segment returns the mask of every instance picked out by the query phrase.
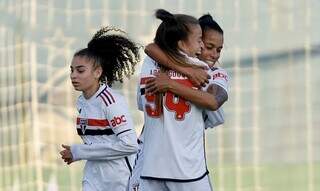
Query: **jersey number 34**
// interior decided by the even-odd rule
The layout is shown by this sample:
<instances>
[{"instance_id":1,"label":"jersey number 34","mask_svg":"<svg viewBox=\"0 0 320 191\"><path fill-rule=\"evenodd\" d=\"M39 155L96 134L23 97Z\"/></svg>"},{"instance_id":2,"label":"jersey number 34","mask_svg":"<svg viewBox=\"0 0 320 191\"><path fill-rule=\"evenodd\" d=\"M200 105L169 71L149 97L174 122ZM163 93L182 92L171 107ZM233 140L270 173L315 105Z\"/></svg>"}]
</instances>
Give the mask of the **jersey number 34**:
<instances>
[{"instance_id":1,"label":"jersey number 34","mask_svg":"<svg viewBox=\"0 0 320 191\"><path fill-rule=\"evenodd\" d=\"M166 107L168 111L174 112L175 119L180 121L184 120L186 113L189 113L191 108L190 103L184 99L176 95L171 92L166 92L164 96L164 98L160 97L161 98L157 97L160 95L149 94L145 94L146 101L145 108L146 113L147 112L148 116L156 118L160 117L162 113L162 109L164 105ZM187 80L179 80L180 83L187 85L192 85L185 82Z\"/></svg>"}]
</instances>

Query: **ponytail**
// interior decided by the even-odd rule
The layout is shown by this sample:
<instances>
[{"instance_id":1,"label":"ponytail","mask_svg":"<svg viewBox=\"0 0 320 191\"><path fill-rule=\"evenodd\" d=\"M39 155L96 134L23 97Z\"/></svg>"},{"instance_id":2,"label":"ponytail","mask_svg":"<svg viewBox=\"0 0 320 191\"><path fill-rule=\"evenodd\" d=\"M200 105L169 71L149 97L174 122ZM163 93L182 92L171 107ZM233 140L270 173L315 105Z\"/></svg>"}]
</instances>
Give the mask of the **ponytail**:
<instances>
[{"instance_id":1,"label":"ponytail","mask_svg":"<svg viewBox=\"0 0 320 191\"><path fill-rule=\"evenodd\" d=\"M123 35L125 34L122 30L106 27L99 30L93 37L88 44L87 48L81 50L77 52L74 56L85 56L93 60L96 65L101 66L102 70L102 73L99 80L102 82L107 82L110 87L113 83L115 81L123 82L123 76L129 77L133 74L135 70L135 66L140 60L139 49L135 43ZM118 34L109 34L112 32L120 33Z\"/></svg>"}]
</instances>

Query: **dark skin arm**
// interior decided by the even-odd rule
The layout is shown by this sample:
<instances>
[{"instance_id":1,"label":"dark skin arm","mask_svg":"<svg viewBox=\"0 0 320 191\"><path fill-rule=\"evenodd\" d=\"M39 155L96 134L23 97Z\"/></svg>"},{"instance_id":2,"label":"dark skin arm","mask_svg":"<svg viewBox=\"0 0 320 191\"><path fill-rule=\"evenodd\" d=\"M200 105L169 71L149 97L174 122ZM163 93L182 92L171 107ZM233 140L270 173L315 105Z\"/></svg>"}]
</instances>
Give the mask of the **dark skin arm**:
<instances>
[{"instance_id":1,"label":"dark skin arm","mask_svg":"<svg viewBox=\"0 0 320 191\"><path fill-rule=\"evenodd\" d=\"M208 87L207 92L214 96L215 99L218 105L218 108L222 106L224 102L226 102L228 99L228 95L226 91L226 90L219 86L215 84L212 84Z\"/></svg>"},{"instance_id":2,"label":"dark skin arm","mask_svg":"<svg viewBox=\"0 0 320 191\"><path fill-rule=\"evenodd\" d=\"M154 94L159 92L163 92L170 91L175 94L180 96L189 101L197 105L205 108L211 110L217 110L228 98L227 92L219 86L214 84L210 85L207 92L199 91L183 85L175 81L170 79L165 73L161 73L155 77L157 78L151 79L147 82L146 87L147 92ZM145 51L150 57L154 59L159 63L161 63L167 67L178 71L186 75L187 72L184 70L187 68L193 70L193 67L183 67L174 63L154 42L146 47ZM204 70L200 69L202 73L205 72L205 76L209 76ZM197 75L195 74L191 74L191 78ZM197 83L203 84L200 79ZM201 79L207 81L207 77ZM198 85L194 83L195 86L199 87Z\"/></svg>"},{"instance_id":3,"label":"dark skin arm","mask_svg":"<svg viewBox=\"0 0 320 191\"><path fill-rule=\"evenodd\" d=\"M184 66L178 65L180 64L175 63L175 61L169 58L160 48L157 44L153 43L147 45L145 49L145 53L156 61L160 64L166 67L179 72L187 76L196 87L206 86L204 84L208 83L208 79L210 79L210 77L205 70L205 67L195 67L191 65Z\"/></svg>"}]
</instances>

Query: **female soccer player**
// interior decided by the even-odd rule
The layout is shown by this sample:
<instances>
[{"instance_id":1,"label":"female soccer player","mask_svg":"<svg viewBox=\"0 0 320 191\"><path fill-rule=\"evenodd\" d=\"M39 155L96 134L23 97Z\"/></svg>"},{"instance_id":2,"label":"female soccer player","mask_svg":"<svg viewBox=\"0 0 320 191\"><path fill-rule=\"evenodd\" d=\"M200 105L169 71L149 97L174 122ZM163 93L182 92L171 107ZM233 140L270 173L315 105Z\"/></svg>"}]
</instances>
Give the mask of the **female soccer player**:
<instances>
[{"instance_id":1,"label":"female soccer player","mask_svg":"<svg viewBox=\"0 0 320 191\"><path fill-rule=\"evenodd\" d=\"M215 68L220 56L220 53L223 47L223 31L216 21L214 21L210 14L206 14L199 18L199 22L202 29L202 38L204 46L199 57L201 60L206 61L210 68ZM162 52L156 44L152 43L146 47L146 53L150 56L157 60L159 64L161 64L185 74L189 79L192 78L195 86L199 86L202 82L203 84L207 79L207 72L204 72L196 68L193 68L192 65L181 66L179 63L175 63L166 55ZM143 135L140 136L141 141L139 142L140 150L137 156L136 162L129 184L129 191L138 190L140 181L140 176L143 160L143 154L142 150L143 142ZM204 116L206 128L210 127L212 128L223 123L224 119L222 108L221 107L215 111L207 111ZM229 85L222 82L222 89L219 83L217 87L217 79L212 83L212 89L215 90L212 95L217 95L221 90L224 95L224 88ZM226 74L227 73L220 68L219 70ZM162 81L159 78L158 76L158 81Z\"/></svg>"},{"instance_id":2,"label":"female soccer player","mask_svg":"<svg viewBox=\"0 0 320 191\"><path fill-rule=\"evenodd\" d=\"M228 97L227 90L228 92L228 75L226 71L218 65L218 59L220 58L220 54L223 47L223 30L213 18L208 13L199 18L199 22L202 30L204 46L199 57L203 61L207 63L210 69L209 72L211 76L210 84L207 84L207 88L217 101L220 107L227 99ZM204 75L197 76L197 74L202 74L192 69L193 64L179 63L175 62L174 59L171 59L154 43L147 46L146 53L153 58L160 64L178 71L188 76L192 76L195 85L204 85ZM154 93L168 90L173 91L178 95L201 106L207 107L199 102L200 100L192 94L180 94L184 91L184 87L172 80L168 80L167 75L161 74L156 78L150 79L146 85L147 91ZM223 112L221 107L217 111L205 111L204 118L207 119L207 115L213 117L213 120L206 120L206 127L215 126L219 124L213 123L214 119L219 120L216 122L223 122Z\"/></svg>"},{"instance_id":3,"label":"female soccer player","mask_svg":"<svg viewBox=\"0 0 320 191\"><path fill-rule=\"evenodd\" d=\"M144 141L143 151L144 157L141 175L141 190L171 190L177 190L181 191L188 190L211 190L210 182L207 175L208 173L206 166L203 140L204 138L204 122L202 116L202 109L180 97L175 95L175 92L166 91L160 99L155 94L145 93L145 84L159 72L162 68L153 60L149 57L147 57L142 68L141 74L140 87L138 91L138 97L139 109L143 110L145 115L145 126L143 135ZM173 15L164 10L157 10L156 17L162 20L155 37L155 43L163 50L173 58L178 58L178 62L191 61L206 65L195 58L197 54L201 53L202 42L201 37L202 35L200 26L196 18L186 15ZM171 79L188 86L181 94L189 94L193 91L197 91L193 95L199 99L196 104L201 105L212 110L216 110L219 106L218 100L212 98L211 94L206 92L193 89L189 80L181 74L170 69L168 72Z\"/></svg>"},{"instance_id":4,"label":"female soccer player","mask_svg":"<svg viewBox=\"0 0 320 191\"><path fill-rule=\"evenodd\" d=\"M124 97L113 91L110 87L116 80L122 82L124 75L128 76L133 74L135 65L139 62L139 54L137 46L131 41L123 35L111 33L113 29L107 28L103 28L97 32L89 43L87 47L75 53L70 67L71 71L70 78L75 90L83 92L77 100L77 109L79 113L77 120L77 132L83 140L84 144L62 145L63 149L60 153L63 160L68 164L80 160L86 160L82 184L84 191L96 191L100 190L121 191L125 191L127 187L128 181L131 171L131 162L138 148L136 134L133 127L133 122L129 113Z\"/></svg>"}]
</instances>

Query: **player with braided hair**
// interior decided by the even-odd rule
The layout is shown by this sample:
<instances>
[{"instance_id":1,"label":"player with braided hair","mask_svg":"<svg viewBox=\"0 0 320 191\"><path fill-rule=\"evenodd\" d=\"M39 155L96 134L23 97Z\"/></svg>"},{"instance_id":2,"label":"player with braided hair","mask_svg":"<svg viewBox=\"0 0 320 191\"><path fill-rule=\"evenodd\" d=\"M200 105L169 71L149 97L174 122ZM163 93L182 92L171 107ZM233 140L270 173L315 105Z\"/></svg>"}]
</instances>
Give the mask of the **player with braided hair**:
<instances>
[{"instance_id":1,"label":"player with braided hair","mask_svg":"<svg viewBox=\"0 0 320 191\"><path fill-rule=\"evenodd\" d=\"M124 36L120 34L120 30L109 28L103 28L97 32L89 43L87 48L82 49L75 53L70 67L71 71L70 76L72 84L76 90L82 92L77 101L77 109L79 113L77 119L76 128L78 135L83 139L83 144L62 145L63 149L60 153L62 158L68 165L79 160L86 160L83 177L82 186L84 191L101 191L99 190L122 191L126 190L128 179L132 170L131 166L138 148L136 134L134 130L133 122L127 108L124 97L113 91L110 87L116 80L122 82L124 76L128 77L133 74L135 65L139 62L139 49L136 44ZM111 33L116 31L117 34Z\"/></svg>"}]
</instances>

